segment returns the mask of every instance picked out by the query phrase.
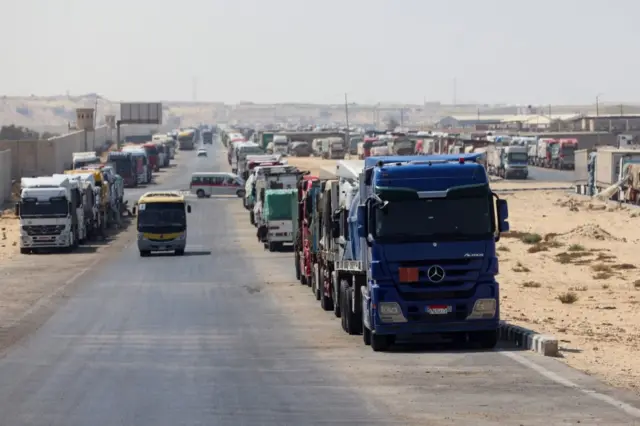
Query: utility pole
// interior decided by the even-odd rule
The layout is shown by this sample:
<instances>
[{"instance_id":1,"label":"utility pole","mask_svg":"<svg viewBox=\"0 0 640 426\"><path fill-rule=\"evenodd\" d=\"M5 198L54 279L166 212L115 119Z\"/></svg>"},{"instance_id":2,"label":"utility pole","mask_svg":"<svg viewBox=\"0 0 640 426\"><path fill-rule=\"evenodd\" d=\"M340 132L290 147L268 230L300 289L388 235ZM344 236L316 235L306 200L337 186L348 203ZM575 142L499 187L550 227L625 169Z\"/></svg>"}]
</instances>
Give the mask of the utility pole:
<instances>
[{"instance_id":1,"label":"utility pole","mask_svg":"<svg viewBox=\"0 0 640 426\"><path fill-rule=\"evenodd\" d=\"M602 94L598 94L597 96L596 94L596 117L599 117L599 102L601 95Z\"/></svg>"}]
</instances>

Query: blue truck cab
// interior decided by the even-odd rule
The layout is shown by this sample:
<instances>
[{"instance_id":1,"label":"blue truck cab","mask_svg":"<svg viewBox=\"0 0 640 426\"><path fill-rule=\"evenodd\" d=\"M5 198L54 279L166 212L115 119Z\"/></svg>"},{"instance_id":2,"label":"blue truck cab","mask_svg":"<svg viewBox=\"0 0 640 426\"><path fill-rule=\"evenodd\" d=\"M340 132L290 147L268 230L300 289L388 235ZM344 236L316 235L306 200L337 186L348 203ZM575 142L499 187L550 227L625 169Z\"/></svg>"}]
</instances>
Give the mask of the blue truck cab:
<instances>
[{"instance_id":1,"label":"blue truck cab","mask_svg":"<svg viewBox=\"0 0 640 426\"><path fill-rule=\"evenodd\" d=\"M349 209L348 218L349 236L342 263L342 280L354 288L345 296L346 318L342 320L345 330L361 327L364 342L377 351L385 350L399 338L404 339L426 334L463 334L483 348L493 348L497 342L499 322L499 306L498 263L495 244L501 233L509 230L507 203L491 191L485 168L476 161L481 154L375 157L365 159L365 168L360 180L358 193Z\"/></svg>"}]
</instances>

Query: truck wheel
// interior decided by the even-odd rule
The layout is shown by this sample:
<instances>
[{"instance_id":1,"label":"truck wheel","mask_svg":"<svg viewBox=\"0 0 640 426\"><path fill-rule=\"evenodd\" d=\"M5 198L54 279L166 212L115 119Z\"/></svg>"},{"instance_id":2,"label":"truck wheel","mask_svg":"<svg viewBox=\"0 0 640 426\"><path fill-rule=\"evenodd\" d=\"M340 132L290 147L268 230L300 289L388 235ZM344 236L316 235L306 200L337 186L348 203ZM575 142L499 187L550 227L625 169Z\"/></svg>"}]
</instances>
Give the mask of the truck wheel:
<instances>
[{"instance_id":1,"label":"truck wheel","mask_svg":"<svg viewBox=\"0 0 640 426\"><path fill-rule=\"evenodd\" d=\"M205 194L203 190L202 189L198 189L196 193L197 197L200 198L204 198L205 196Z\"/></svg>"},{"instance_id":2,"label":"truck wheel","mask_svg":"<svg viewBox=\"0 0 640 426\"><path fill-rule=\"evenodd\" d=\"M148 257L150 255L150 251L146 250L140 250L139 252L141 257Z\"/></svg>"},{"instance_id":3,"label":"truck wheel","mask_svg":"<svg viewBox=\"0 0 640 426\"><path fill-rule=\"evenodd\" d=\"M387 351L390 346L392 342L392 336L386 335L379 335L371 333L371 348L376 352L382 352Z\"/></svg>"},{"instance_id":4,"label":"truck wheel","mask_svg":"<svg viewBox=\"0 0 640 426\"><path fill-rule=\"evenodd\" d=\"M296 250L294 257L295 269L296 278L299 282L301 280L301 276L300 259L299 252Z\"/></svg>"},{"instance_id":5,"label":"truck wheel","mask_svg":"<svg viewBox=\"0 0 640 426\"><path fill-rule=\"evenodd\" d=\"M341 314L340 297L339 286L336 273L332 273L330 278L331 280L331 287L333 307L334 315L337 318L341 318Z\"/></svg>"},{"instance_id":6,"label":"truck wheel","mask_svg":"<svg viewBox=\"0 0 640 426\"><path fill-rule=\"evenodd\" d=\"M308 278L305 273L306 268L304 266L302 262L303 262L303 260L301 256L300 264L301 272L301 276L300 283L303 285L308 285Z\"/></svg>"},{"instance_id":7,"label":"truck wheel","mask_svg":"<svg viewBox=\"0 0 640 426\"><path fill-rule=\"evenodd\" d=\"M321 295L319 283L319 265L316 263L314 263L312 272L311 281L311 285L312 291L317 301L321 299L320 295Z\"/></svg>"},{"instance_id":8,"label":"truck wheel","mask_svg":"<svg viewBox=\"0 0 640 426\"><path fill-rule=\"evenodd\" d=\"M353 313L351 309L352 300L352 290L346 281L341 281L342 317L343 328L348 334L353 335L359 334L362 330L361 321L361 317Z\"/></svg>"},{"instance_id":9,"label":"truck wheel","mask_svg":"<svg viewBox=\"0 0 640 426\"><path fill-rule=\"evenodd\" d=\"M498 339L498 330L491 330L489 331L481 331L472 333L469 337L471 342L477 344L480 348L485 349L493 349L497 345Z\"/></svg>"},{"instance_id":10,"label":"truck wheel","mask_svg":"<svg viewBox=\"0 0 640 426\"><path fill-rule=\"evenodd\" d=\"M340 294L339 298L340 302L340 311L341 325L343 330L347 333L347 314L345 305L346 295L345 289L346 287L346 282L342 281L340 283L340 291L339 289Z\"/></svg>"},{"instance_id":11,"label":"truck wheel","mask_svg":"<svg viewBox=\"0 0 640 426\"><path fill-rule=\"evenodd\" d=\"M30 249L26 248L20 248L20 254L30 254L32 253Z\"/></svg>"},{"instance_id":12,"label":"truck wheel","mask_svg":"<svg viewBox=\"0 0 640 426\"><path fill-rule=\"evenodd\" d=\"M255 216L253 211L250 211L250 215L249 213L250 219L250 223L253 225L255 225Z\"/></svg>"},{"instance_id":13,"label":"truck wheel","mask_svg":"<svg viewBox=\"0 0 640 426\"><path fill-rule=\"evenodd\" d=\"M363 326L363 335L362 333L363 338L363 342L366 346L370 346L371 344L371 340L372 334L370 330L365 326Z\"/></svg>"},{"instance_id":14,"label":"truck wheel","mask_svg":"<svg viewBox=\"0 0 640 426\"><path fill-rule=\"evenodd\" d=\"M175 255L178 256L183 256L185 254L185 250L183 249L176 249L175 251Z\"/></svg>"},{"instance_id":15,"label":"truck wheel","mask_svg":"<svg viewBox=\"0 0 640 426\"><path fill-rule=\"evenodd\" d=\"M359 308L356 313L351 311L351 306L353 302L354 298L354 291L357 291L352 287L347 288L347 300L349 311L348 326L348 333L351 335L357 335L361 333L363 328L362 319L362 315Z\"/></svg>"},{"instance_id":16,"label":"truck wheel","mask_svg":"<svg viewBox=\"0 0 640 426\"><path fill-rule=\"evenodd\" d=\"M334 305L333 300L331 296L327 296L325 295L325 291L326 291L324 283L324 279L323 279L320 284L320 302L321 308L325 311L330 311L334 310ZM324 278L324 274L321 274L322 278Z\"/></svg>"}]
</instances>

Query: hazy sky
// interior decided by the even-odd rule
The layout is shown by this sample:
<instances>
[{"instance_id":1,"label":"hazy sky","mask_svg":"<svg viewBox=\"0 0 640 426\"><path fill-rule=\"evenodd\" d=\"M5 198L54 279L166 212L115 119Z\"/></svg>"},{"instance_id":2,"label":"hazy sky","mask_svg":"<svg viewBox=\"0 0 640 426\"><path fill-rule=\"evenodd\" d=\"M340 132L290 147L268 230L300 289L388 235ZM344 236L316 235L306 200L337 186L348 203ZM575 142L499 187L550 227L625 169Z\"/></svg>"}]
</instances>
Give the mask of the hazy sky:
<instances>
[{"instance_id":1,"label":"hazy sky","mask_svg":"<svg viewBox=\"0 0 640 426\"><path fill-rule=\"evenodd\" d=\"M196 78L198 100L236 102L244 99L259 102L293 101L339 103L347 92L351 101L362 102L392 101L421 103L423 98L450 103L454 97L454 78L458 103L473 101L541 104L554 103L595 103L595 96L602 92L602 102L640 101L640 57L637 48L640 37L640 1L636 0L536 0L339 0L1 0L3 20L0 30L0 95L42 95L96 92L111 99L132 101L191 100Z\"/></svg>"}]
</instances>

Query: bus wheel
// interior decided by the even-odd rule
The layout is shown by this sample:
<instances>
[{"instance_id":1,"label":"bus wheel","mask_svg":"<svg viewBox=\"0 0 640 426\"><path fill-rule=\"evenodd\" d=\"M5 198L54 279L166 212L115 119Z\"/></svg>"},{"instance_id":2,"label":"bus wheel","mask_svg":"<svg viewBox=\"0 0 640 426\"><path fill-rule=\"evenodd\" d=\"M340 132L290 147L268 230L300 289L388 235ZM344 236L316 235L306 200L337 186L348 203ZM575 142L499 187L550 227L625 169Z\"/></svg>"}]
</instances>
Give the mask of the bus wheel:
<instances>
[{"instance_id":1,"label":"bus wheel","mask_svg":"<svg viewBox=\"0 0 640 426\"><path fill-rule=\"evenodd\" d=\"M198 198L204 198L205 196L205 194L203 190L202 189L198 189L196 194Z\"/></svg>"}]
</instances>

